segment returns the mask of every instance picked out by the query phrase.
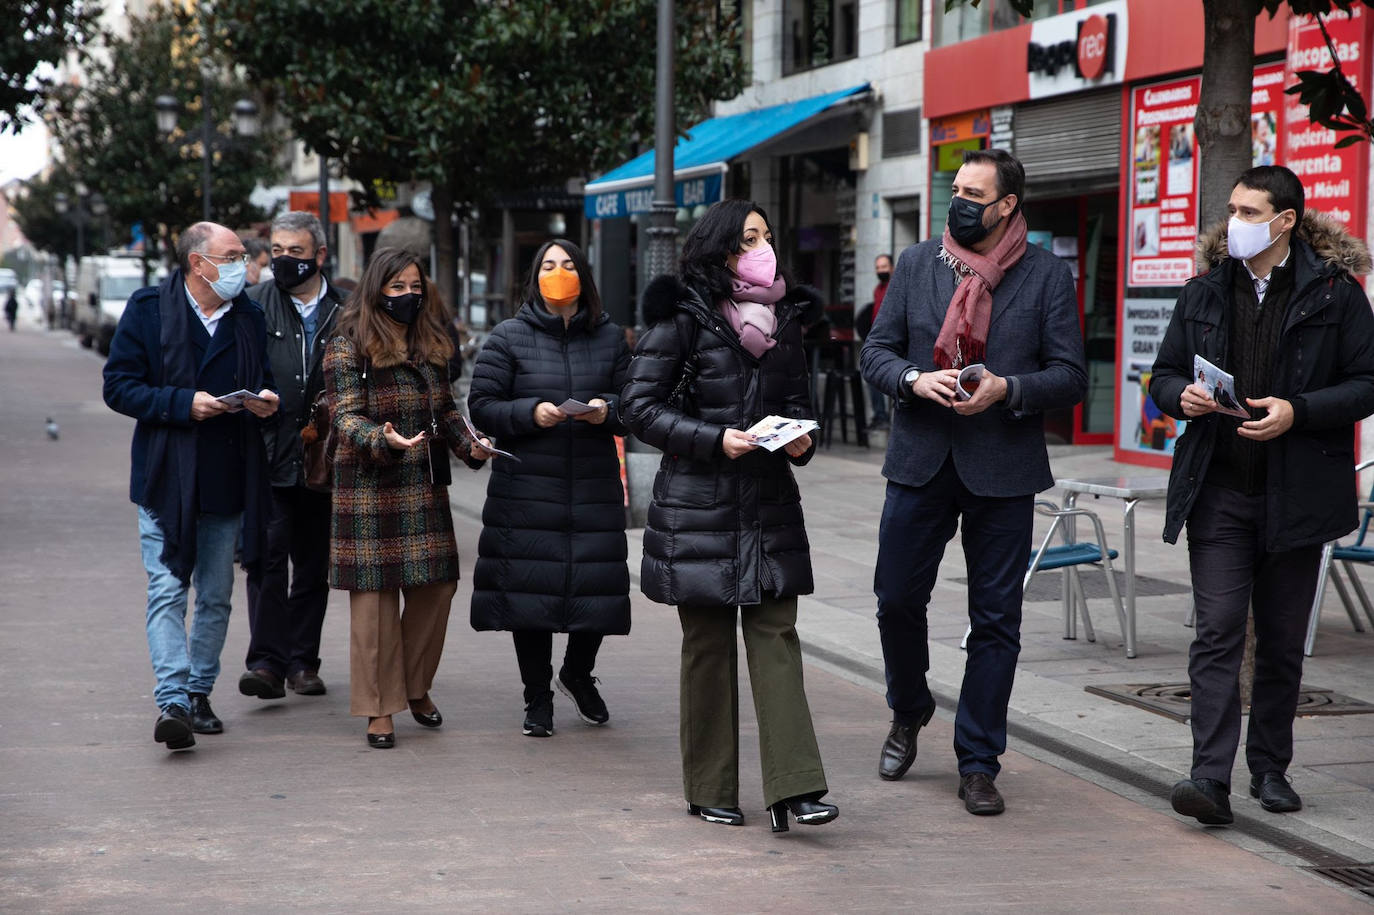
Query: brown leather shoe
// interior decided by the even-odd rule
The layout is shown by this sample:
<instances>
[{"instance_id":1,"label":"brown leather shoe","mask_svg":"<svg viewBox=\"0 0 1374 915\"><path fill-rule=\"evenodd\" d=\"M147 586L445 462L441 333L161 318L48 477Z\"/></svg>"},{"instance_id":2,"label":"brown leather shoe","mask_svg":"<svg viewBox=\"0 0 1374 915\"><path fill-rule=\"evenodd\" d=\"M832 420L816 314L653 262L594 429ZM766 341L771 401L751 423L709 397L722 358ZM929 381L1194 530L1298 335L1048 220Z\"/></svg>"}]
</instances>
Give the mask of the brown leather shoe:
<instances>
[{"instance_id":1,"label":"brown leather shoe","mask_svg":"<svg viewBox=\"0 0 1374 915\"><path fill-rule=\"evenodd\" d=\"M1002 814L1005 809L1004 800L996 788L992 777L982 771L961 775L958 797L964 800L967 811L972 814L981 816Z\"/></svg>"},{"instance_id":2,"label":"brown leather shoe","mask_svg":"<svg viewBox=\"0 0 1374 915\"><path fill-rule=\"evenodd\" d=\"M291 674L286 683L293 692L302 695L316 696L326 694L326 687L316 671L301 670Z\"/></svg>"},{"instance_id":3,"label":"brown leather shoe","mask_svg":"<svg viewBox=\"0 0 1374 915\"><path fill-rule=\"evenodd\" d=\"M241 694L266 700L283 698L285 694L282 678L270 670L260 668L247 671L241 675L238 685Z\"/></svg>"}]
</instances>

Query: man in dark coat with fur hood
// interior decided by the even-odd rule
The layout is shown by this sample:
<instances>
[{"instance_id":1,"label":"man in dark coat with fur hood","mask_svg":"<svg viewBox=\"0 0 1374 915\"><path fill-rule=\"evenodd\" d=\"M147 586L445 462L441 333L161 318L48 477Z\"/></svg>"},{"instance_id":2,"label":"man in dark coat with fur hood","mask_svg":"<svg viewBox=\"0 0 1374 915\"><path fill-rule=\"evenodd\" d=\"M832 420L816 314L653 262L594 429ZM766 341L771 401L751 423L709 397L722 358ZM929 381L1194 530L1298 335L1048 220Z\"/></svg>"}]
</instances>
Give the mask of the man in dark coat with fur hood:
<instances>
[{"instance_id":1,"label":"man in dark coat with fur hood","mask_svg":"<svg viewBox=\"0 0 1374 915\"><path fill-rule=\"evenodd\" d=\"M1297 811L1302 802L1285 775L1293 753L1292 727L1300 686L1304 632L1315 591L1322 546L1356 527L1356 500L1352 491L1354 423L1374 412L1374 313L1354 275L1370 272L1369 251L1327 215L1304 211L1304 191L1295 173L1278 166L1260 166L1241 174L1229 199L1230 221L1199 238L1197 266L1204 273L1188 283L1178 301L1153 369L1149 395L1164 413L1189 422L1176 447L1168 493L1164 539L1173 544L1186 521L1197 628L1189 659L1194 750L1191 777L1176 784L1171 798L1175 811L1211 825L1231 823L1230 781L1240 730L1239 674L1251 605L1256 637L1255 668L1246 752L1251 793L1268 812ZM1236 397L1252 412L1249 420L1223 415L1205 389L1192 381L1194 355L1200 355L1235 376Z\"/></svg>"}]
</instances>

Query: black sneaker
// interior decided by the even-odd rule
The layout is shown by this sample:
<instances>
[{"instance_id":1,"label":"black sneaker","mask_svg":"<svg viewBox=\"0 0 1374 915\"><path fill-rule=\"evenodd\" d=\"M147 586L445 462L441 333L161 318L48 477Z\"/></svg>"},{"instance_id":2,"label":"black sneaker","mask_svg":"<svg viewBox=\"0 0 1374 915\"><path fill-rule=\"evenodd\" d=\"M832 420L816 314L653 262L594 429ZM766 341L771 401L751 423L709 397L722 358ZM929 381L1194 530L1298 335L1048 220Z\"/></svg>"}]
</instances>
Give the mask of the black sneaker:
<instances>
[{"instance_id":1,"label":"black sneaker","mask_svg":"<svg viewBox=\"0 0 1374 915\"><path fill-rule=\"evenodd\" d=\"M589 725L604 725L609 719L609 712L596 687L600 680L596 677L574 678L569 676L565 667L559 671L555 682L559 690L574 702L579 717Z\"/></svg>"},{"instance_id":2,"label":"black sneaker","mask_svg":"<svg viewBox=\"0 0 1374 915\"><path fill-rule=\"evenodd\" d=\"M526 713L521 732L526 736L539 737L549 737L554 734L553 715L553 693L549 691L542 694L526 706Z\"/></svg>"}]
</instances>

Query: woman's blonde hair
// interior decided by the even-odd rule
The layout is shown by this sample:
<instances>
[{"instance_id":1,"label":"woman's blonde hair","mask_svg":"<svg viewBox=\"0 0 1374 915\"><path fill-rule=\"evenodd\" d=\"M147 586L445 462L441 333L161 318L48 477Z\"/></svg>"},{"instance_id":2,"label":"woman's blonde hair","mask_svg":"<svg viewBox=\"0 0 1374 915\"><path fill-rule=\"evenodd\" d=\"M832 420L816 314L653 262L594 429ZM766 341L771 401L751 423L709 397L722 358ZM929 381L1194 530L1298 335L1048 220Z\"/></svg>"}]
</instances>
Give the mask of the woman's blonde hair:
<instances>
[{"instance_id":1,"label":"woman's blonde hair","mask_svg":"<svg viewBox=\"0 0 1374 915\"><path fill-rule=\"evenodd\" d=\"M386 247L375 251L356 289L349 295L338 323L337 332L347 337L363 356L379 367L388 367L411 361L445 364L453 353L453 344L448 332L449 313L439 295L437 287L428 277L419 257L400 248ZM404 325L391 318L382 308L383 290L388 282L412 264L419 270L424 290L420 314L412 325Z\"/></svg>"}]
</instances>

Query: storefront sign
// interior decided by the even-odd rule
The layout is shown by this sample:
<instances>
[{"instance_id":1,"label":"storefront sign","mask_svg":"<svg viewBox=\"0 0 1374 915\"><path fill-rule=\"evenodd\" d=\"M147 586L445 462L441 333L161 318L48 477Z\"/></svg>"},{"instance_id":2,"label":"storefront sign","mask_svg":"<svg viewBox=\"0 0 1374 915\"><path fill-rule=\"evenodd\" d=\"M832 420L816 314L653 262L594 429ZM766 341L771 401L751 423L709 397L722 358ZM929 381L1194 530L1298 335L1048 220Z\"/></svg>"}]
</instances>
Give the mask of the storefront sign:
<instances>
[{"instance_id":1,"label":"storefront sign","mask_svg":"<svg viewBox=\"0 0 1374 915\"><path fill-rule=\"evenodd\" d=\"M1128 28L1126 0L1114 0L1081 11L1035 20L1031 26L1031 37L1027 49L1027 70L1029 74L1029 97L1035 99L1119 83L1125 70Z\"/></svg>"},{"instance_id":2,"label":"storefront sign","mask_svg":"<svg viewBox=\"0 0 1374 915\"><path fill-rule=\"evenodd\" d=\"M1014 108L1010 106L999 106L991 109L991 132L989 136L989 144L991 148L1001 149L1009 151L1013 149L1014 135Z\"/></svg>"},{"instance_id":3,"label":"storefront sign","mask_svg":"<svg viewBox=\"0 0 1374 915\"><path fill-rule=\"evenodd\" d=\"M631 189L586 195L584 202L584 212L588 219L623 218L652 211L654 191L652 184ZM677 181L675 185L675 202L678 207L694 207L698 205L708 205L722 199L723 180L720 173Z\"/></svg>"},{"instance_id":4,"label":"storefront sign","mask_svg":"<svg viewBox=\"0 0 1374 915\"><path fill-rule=\"evenodd\" d=\"M1368 143L1360 142L1342 149L1333 148L1342 135L1308 121L1308 107L1299 103L1296 95L1287 95L1283 111L1285 164L1299 176L1304 187L1307 207L1329 213L1354 234L1362 236L1365 222L1365 182L1368 165ZM1356 6L1349 16L1333 12L1325 21L1344 73L1367 99L1369 67L1364 61L1368 54L1371 17L1366 9ZM1296 70L1326 70L1332 66L1331 55L1317 21L1307 16L1295 16L1290 20L1285 83L1290 86L1297 83Z\"/></svg>"},{"instance_id":5,"label":"storefront sign","mask_svg":"<svg viewBox=\"0 0 1374 915\"><path fill-rule=\"evenodd\" d=\"M987 136L991 131L990 113L986 109L945 117L930 119L930 144L935 146Z\"/></svg>"},{"instance_id":6,"label":"storefront sign","mask_svg":"<svg viewBox=\"0 0 1374 915\"><path fill-rule=\"evenodd\" d=\"M320 196L318 191L293 191L289 192L289 206L292 211L303 211L311 213L318 217ZM349 194L345 192L329 192L330 223L341 223L349 221Z\"/></svg>"}]
</instances>

